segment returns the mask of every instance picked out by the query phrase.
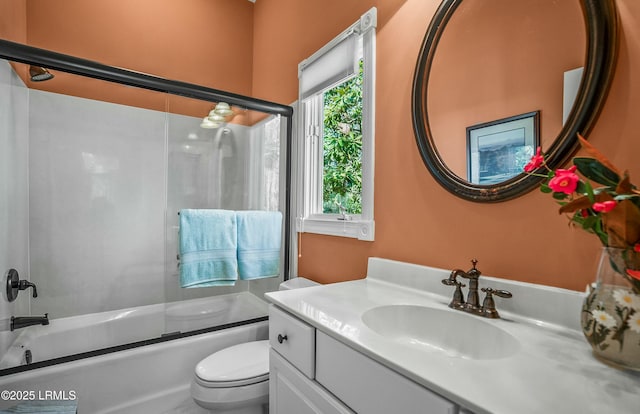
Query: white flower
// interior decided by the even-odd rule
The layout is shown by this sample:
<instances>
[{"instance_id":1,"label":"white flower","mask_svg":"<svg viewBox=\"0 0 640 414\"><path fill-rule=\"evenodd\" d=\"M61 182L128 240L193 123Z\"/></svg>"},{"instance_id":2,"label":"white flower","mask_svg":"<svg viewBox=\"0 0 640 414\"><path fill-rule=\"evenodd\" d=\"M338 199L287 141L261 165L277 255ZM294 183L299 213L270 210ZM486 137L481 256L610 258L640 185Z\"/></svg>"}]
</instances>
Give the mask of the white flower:
<instances>
[{"instance_id":1,"label":"white flower","mask_svg":"<svg viewBox=\"0 0 640 414\"><path fill-rule=\"evenodd\" d=\"M636 312L633 316L630 317L628 321L630 329L636 333L640 333L640 313Z\"/></svg>"},{"instance_id":2,"label":"white flower","mask_svg":"<svg viewBox=\"0 0 640 414\"><path fill-rule=\"evenodd\" d=\"M633 293L627 290L623 289L618 289L614 291L613 295L617 303L625 307L629 307L633 309L640 310L640 296Z\"/></svg>"},{"instance_id":3,"label":"white flower","mask_svg":"<svg viewBox=\"0 0 640 414\"><path fill-rule=\"evenodd\" d=\"M609 314L606 312L599 310L593 310L592 314L596 322L606 327L607 328L612 328L616 326L616 322L614 318Z\"/></svg>"}]
</instances>

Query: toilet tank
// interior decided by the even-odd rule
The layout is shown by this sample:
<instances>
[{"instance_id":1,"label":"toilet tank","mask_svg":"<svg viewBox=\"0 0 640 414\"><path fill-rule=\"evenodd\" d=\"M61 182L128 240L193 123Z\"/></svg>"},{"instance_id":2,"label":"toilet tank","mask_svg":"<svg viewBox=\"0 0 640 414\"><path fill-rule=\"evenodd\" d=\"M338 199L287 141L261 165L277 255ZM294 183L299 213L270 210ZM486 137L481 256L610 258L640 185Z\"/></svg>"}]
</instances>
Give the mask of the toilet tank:
<instances>
[{"instance_id":1,"label":"toilet tank","mask_svg":"<svg viewBox=\"0 0 640 414\"><path fill-rule=\"evenodd\" d=\"M320 284L318 283L303 277L296 277L283 282L279 286L279 290L288 290L301 288L314 286L318 286Z\"/></svg>"}]
</instances>

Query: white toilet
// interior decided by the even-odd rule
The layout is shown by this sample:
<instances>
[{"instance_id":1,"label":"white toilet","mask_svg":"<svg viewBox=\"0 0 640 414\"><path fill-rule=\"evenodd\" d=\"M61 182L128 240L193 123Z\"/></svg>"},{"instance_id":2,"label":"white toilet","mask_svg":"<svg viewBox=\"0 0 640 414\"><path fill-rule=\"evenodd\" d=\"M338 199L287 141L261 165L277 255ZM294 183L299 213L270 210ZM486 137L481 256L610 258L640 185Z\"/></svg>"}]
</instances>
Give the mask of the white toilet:
<instances>
[{"instance_id":1,"label":"white toilet","mask_svg":"<svg viewBox=\"0 0 640 414\"><path fill-rule=\"evenodd\" d=\"M199 362L195 369L195 375L191 383L191 396L198 405L217 414L268 414L269 386L269 345L268 340L261 340L244 343L232 346L216 352ZM278 289L285 290L318 285L314 281L298 277L282 283Z\"/></svg>"}]
</instances>

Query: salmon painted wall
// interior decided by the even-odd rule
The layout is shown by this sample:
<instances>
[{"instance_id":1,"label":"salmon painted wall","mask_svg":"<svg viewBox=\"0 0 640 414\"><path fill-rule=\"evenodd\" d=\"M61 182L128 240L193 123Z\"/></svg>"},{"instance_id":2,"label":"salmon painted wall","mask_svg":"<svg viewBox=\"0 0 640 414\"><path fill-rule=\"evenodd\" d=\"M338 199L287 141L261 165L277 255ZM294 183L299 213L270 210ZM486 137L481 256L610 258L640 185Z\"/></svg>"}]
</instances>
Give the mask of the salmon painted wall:
<instances>
[{"instance_id":1,"label":"salmon painted wall","mask_svg":"<svg viewBox=\"0 0 640 414\"><path fill-rule=\"evenodd\" d=\"M169 0L99 0L95 1L67 0L50 1L42 0L0 0L0 37L37 47L166 78L179 80L244 95L251 95L253 34L253 4L247 1L209 0L186 0L178 2ZM29 87L81 97L189 115L204 116L213 106L196 100L170 99L161 93L119 86L110 83L58 72L53 81L37 83L24 79ZM21 64L20 74L26 74L26 68Z\"/></svg>"},{"instance_id":2,"label":"salmon painted wall","mask_svg":"<svg viewBox=\"0 0 640 414\"><path fill-rule=\"evenodd\" d=\"M170 79L176 79L246 95L251 94L252 52L252 26L253 4L247 1L209 0L183 0L178 2L173 0L58 0L54 2L46 0L27 0L27 40L29 45L76 56L110 65L139 71Z\"/></svg>"},{"instance_id":3,"label":"salmon painted wall","mask_svg":"<svg viewBox=\"0 0 640 414\"><path fill-rule=\"evenodd\" d=\"M23 44L27 42L27 31L26 0L0 0L0 38ZM22 65L13 64L14 69L21 77L26 78L27 74L26 68Z\"/></svg>"},{"instance_id":4,"label":"salmon painted wall","mask_svg":"<svg viewBox=\"0 0 640 414\"><path fill-rule=\"evenodd\" d=\"M26 0L0 0L0 36L5 39L8 40L21 43L26 43L27 34L26 31Z\"/></svg>"},{"instance_id":5,"label":"salmon painted wall","mask_svg":"<svg viewBox=\"0 0 640 414\"><path fill-rule=\"evenodd\" d=\"M374 243L328 236L305 234L301 237L302 253L299 263L299 274L325 283L360 278L366 274L367 257L376 256L445 268L467 268L472 257L479 260L479 270L488 275L581 290L594 279L600 247L595 237L567 226L567 219L557 213L556 205L548 195L534 191L514 200L497 204L478 204L456 198L435 182L424 165L417 150L411 122L411 83L417 56L425 31L439 4L439 0L373 1L338 1L259 0L256 4L253 95L290 103L296 99L297 83L295 68L299 62L350 24L371 6L378 6L379 22L377 36L377 94L375 200L376 233ZM620 51L614 80L606 104L588 139L621 167L629 169L636 182L640 181L640 163L636 160L640 150L640 134L634 111L640 103L640 3L635 0L617 0L620 17ZM291 39L270 48L258 41L261 36Z\"/></svg>"}]
</instances>

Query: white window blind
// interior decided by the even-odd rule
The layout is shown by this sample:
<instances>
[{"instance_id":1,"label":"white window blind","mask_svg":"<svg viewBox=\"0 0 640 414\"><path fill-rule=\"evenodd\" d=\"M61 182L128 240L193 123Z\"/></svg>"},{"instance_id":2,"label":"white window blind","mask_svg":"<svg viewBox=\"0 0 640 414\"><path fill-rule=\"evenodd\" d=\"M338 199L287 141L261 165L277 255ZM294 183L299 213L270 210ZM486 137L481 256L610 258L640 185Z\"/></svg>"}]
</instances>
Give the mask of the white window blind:
<instances>
[{"instance_id":1,"label":"white window blind","mask_svg":"<svg viewBox=\"0 0 640 414\"><path fill-rule=\"evenodd\" d=\"M328 44L306 60L300 63L299 68L299 78L300 98L304 99L323 90L328 88L328 87L354 75L358 69L358 60L356 56L356 51L358 47L359 35L353 30L349 30L340 37Z\"/></svg>"}]
</instances>

